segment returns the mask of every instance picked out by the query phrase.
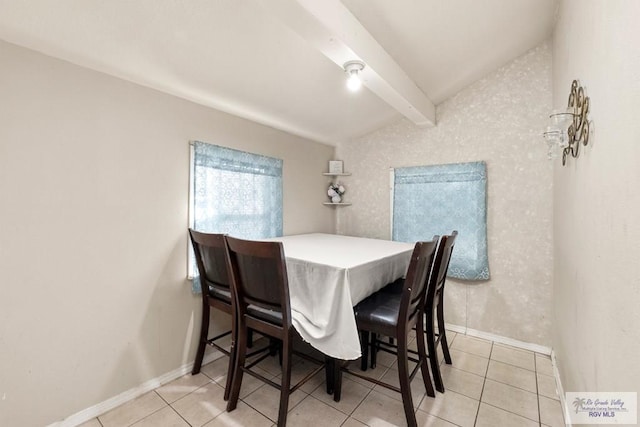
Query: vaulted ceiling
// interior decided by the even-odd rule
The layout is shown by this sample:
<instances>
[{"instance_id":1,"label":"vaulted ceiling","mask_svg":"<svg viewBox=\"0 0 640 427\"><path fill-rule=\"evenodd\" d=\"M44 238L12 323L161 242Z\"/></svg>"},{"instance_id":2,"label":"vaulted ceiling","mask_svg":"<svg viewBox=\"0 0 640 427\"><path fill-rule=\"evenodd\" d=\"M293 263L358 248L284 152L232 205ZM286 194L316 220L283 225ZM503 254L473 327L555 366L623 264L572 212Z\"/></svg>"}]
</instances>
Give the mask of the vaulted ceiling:
<instances>
[{"instance_id":1,"label":"vaulted ceiling","mask_svg":"<svg viewBox=\"0 0 640 427\"><path fill-rule=\"evenodd\" d=\"M362 135L404 116L419 126L434 126L435 106L475 81L526 52L551 36L558 0L138 0L0 0L0 39L233 114L324 143L335 145ZM366 65L362 75L365 87L359 92L350 92L345 85L344 61L362 60Z\"/></svg>"}]
</instances>

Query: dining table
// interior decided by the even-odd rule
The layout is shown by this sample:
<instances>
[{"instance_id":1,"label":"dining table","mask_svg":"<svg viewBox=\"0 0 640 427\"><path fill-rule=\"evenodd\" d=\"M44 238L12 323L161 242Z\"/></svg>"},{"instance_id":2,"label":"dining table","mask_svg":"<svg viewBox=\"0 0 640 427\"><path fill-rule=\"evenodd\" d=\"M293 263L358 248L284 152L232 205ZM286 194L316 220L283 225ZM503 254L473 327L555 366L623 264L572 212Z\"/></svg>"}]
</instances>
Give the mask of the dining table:
<instances>
[{"instance_id":1,"label":"dining table","mask_svg":"<svg viewBox=\"0 0 640 427\"><path fill-rule=\"evenodd\" d=\"M414 244L380 239L320 233L311 233L272 238L267 240L282 242L287 272L293 326L303 339L315 348L331 358L345 360L354 360L362 356L353 308L358 302L406 274Z\"/></svg>"}]
</instances>

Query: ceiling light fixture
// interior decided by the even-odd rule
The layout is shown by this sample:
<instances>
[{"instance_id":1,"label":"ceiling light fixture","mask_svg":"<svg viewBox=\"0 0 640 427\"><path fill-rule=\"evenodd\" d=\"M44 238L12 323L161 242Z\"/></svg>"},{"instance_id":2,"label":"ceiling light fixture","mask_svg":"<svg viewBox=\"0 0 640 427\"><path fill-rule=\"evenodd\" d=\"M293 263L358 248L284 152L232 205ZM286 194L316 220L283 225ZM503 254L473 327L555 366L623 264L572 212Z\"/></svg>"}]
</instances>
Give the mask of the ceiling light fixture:
<instances>
[{"instance_id":1,"label":"ceiling light fixture","mask_svg":"<svg viewBox=\"0 0 640 427\"><path fill-rule=\"evenodd\" d=\"M359 73L364 69L365 65L362 61L356 60L352 60L354 61L349 61L344 64L343 67L348 76L347 87L352 91L356 91L360 89L362 85L362 82Z\"/></svg>"}]
</instances>

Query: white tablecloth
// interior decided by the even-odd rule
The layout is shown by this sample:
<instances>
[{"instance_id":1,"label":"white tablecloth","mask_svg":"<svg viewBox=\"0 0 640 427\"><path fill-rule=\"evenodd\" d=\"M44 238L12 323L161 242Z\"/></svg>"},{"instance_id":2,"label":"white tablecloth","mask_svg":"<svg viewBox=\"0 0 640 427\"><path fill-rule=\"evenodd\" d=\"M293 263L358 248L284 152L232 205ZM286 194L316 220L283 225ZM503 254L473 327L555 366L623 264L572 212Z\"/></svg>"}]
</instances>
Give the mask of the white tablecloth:
<instances>
[{"instance_id":1,"label":"white tablecloth","mask_svg":"<svg viewBox=\"0 0 640 427\"><path fill-rule=\"evenodd\" d=\"M353 312L353 306L385 285L405 275L407 270L414 245L400 242L326 234L304 234L268 239L283 242L289 283L293 325L301 336L315 348L332 357L347 360L357 359L361 354L357 329Z\"/></svg>"}]
</instances>

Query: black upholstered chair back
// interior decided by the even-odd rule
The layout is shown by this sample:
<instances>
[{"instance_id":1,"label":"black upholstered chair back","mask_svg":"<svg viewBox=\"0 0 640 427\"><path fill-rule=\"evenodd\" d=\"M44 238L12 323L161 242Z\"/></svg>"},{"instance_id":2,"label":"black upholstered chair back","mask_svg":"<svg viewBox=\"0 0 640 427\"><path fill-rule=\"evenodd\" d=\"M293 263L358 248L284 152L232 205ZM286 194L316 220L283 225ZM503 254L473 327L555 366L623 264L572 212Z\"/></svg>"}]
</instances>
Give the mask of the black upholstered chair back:
<instances>
[{"instance_id":1,"label":"black upholstered chair back","mask_svg":"<svg viewBox=\"0 0 640 427\"><path fill-rule=\"evenodd\" d=\"M410 328L419 320L418 316L425 304L426 287L428 283L429 274L433 263L438 240L438 236L434 236L433 241L429 242L416 242L412 255L410 263L404 283L398 321L398 325L403 325Z\"/></svg>"},{"instance_id":2,"label":"black upholstered chair back","mask_svg":"<svg viewBox=\"0 0 640 427\"><path fill-rule=\"evenodd\" d=\"M276 242L253 241L227 237L227 242L232 273L238 299L238 311L240 315L246 314L248 305L252 306L252 314L257 307L258 312L275 312L277 316L282 318L282 326L286 329L291 326L289 289L285 259L282 243Z\"/></svg>"},{"instance_id":3,"label":"black upholstered chair back","mask_svg":"<svg viewBox=\"0 0 640 427\"><path fill-rule=\"evenodd\" d=\"M429 283L425 301L425 327L426 339L432 373L436 390L444 393L444 385L440 369L438 358L437 346L441 345L446 364L453 364L448 346L444 316L444 289L449 265L455 242L458 232L454 230L451 235L442 236L439 243L434 264ZM435 325L436 321L438 328L436 333Z\"/></svg>"},{"instance_id":4,"label":"black upholstered chair back","mask_svg":"<svg viewBox=\"0 0 640 427\"><path fill-rule=\"evenodd\" d=\"M433 277L435 278L434 291L436 294L442 291L444 287L451 257L454 247L456 238L458 234L458 231L453 231L451 235L442 236L436 256L436 262L435 267L437 267L437 274Z\"/></svg>"},{"instance_id":5,"label":"black upholstered chair back","mask_svg":"<svg viewBox=\"0 0 640 427\"><path fill-rule=\"evenodd\" d=\"M234 308L237 319L237 353L227 411L235 411L239 398L244 372L280 390L280 399L277 426L282 427L286 426L289 396L314 375L324 369L324 363L320 363L313 371L292 386L291 381L291 373L294 337L295 331L291 322L291 314L289 290L285 257L282 243L244 240L226 236L231 276L235 298ZM247 350L247 333L248 327L277 342L281 359L282 373L279 384L250 368L262 360L268 355L260 357L247 365L247 359L250 355Z\"/></svg>"},{"instance_id":6,"label":"black upholstered chair back","mask_svg":"<svg viewBox=\"0 0 640 427\"><path fill-rule=\"evenodd\" d=\"M229 357L229 376L232 375L235 356L233 343L234 339L233 333L233 325L235 321L232 308L233 300L228 264L228 259L224 234L216 234L204 233L189 229L190 236L200 277L202 301L202 309L200 338L192 373L194 375L200 372L203 361L206 346L210 345ZM209 339L210 312L212 308L217 309L232 316L232 328ZM228 336L232 336L232 344L228 351L225 344L216 342ZM231 381L228 377L223 398L227 400L231 390Z\"/></svg>"},{"instance_id":7,"label":"black upholstered chair back","mask_svg":"<svg viewBox=\"0 0 640 427\"><path fill-rule=\"evenodd\" d=\"M205 298L207 289L212 290L217 288L230 293L230 278L228 272L225 243L223 234L211 234L199 232L191 229L189 231L200 276L201 284Z\"/></svg>"}]
</instances>

